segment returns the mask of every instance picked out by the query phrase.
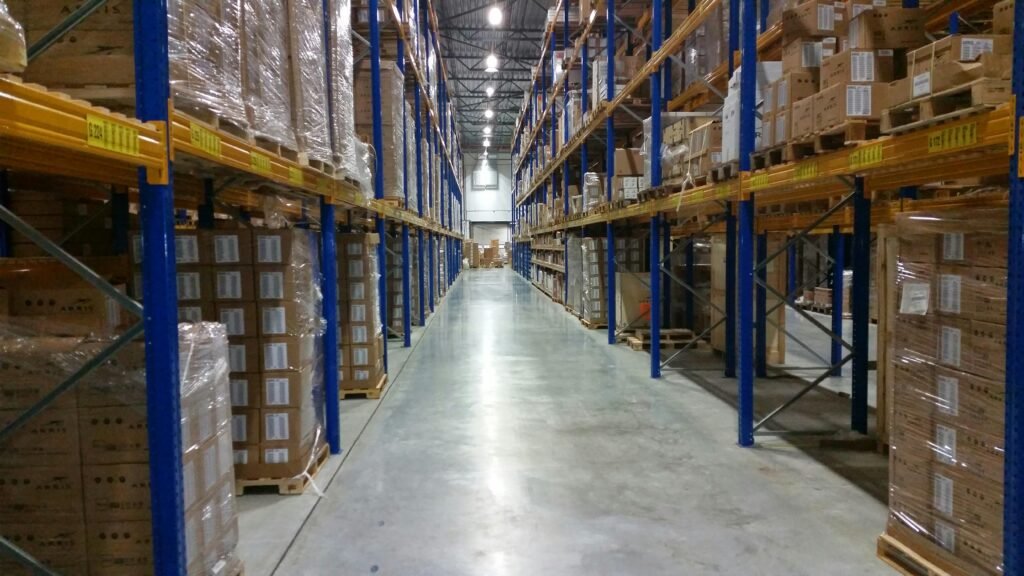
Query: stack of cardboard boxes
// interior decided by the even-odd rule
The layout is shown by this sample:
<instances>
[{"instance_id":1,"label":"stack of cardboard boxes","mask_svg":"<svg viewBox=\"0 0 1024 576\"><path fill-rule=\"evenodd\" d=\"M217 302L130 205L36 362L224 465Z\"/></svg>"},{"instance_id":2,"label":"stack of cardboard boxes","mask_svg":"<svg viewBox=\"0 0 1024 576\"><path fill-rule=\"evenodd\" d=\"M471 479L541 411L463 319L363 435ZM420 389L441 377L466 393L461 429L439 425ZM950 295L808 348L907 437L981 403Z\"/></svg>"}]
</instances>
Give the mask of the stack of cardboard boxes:
<instances>
[{"instance_id":1,"label":"stack of cardboard boxes","mask_svg":"<svg viewBox=\"0 0 1024 576\"><path fill-rule=\"evenodd\" d=\"M387 297L389 302L388 311L388 322L393 333L402 334L404 329L403 265L401 256L402 250L402 237L388 237L389 250L398 256L389 257L387 261L388 267ZM418 323L418 306L419 298L418 281L417 250L418 242L416 238L410 236L409 247L412 263L410 270L410 322L414 324Z\"/></svg>"},{"instance_id":2,"label":"stack of cardboard boxes","mask_svg":"<svg viewBox=\"0 0 1024 576\"><path fill-rule=\"evenodd\" d=\"M404 121L404 76L394 61L381 61L381 82L380 99L383 140L383 149L376 152L383 156L384 172L383 177L384 197L405 199L405 172L403 168L403 152L409 144L403 139ZM356 73L355 82L355 112L356 130L362 140L373 145L373 117L372 104L374 100L369 62L365 62ZM414 166L414 157L408 161L410 166ZM435 202L439 195L434 194Z\"/></svg>"},{"instance_id":3,"label":"stack of cardboard boxes","mask_svg":"<svg viewBox=\"0 0 1024 576\"><path fill-rule=\"evenodd\" d=\"M105 256L114 254L114 232L110 213L102 214L108 208L103 203L87 201L72 195L67 195L55 189L36 190L18 187L9 191L7 207L33 228L51 241L62 243L62 247L72 255L81 256ZM11 257L40 257L49 255L39 246L17 231L10 231Z\"/></svg>"},{"instance_id":4,"label":"stack of cardboard boxes","mask_svg":"<svg viewBox=\"0 0 1024 576\"><path fill-rule=\"evenodd\" d=\"M339 355L341 367L339 376L340 388L350 390L362 390L379 388L384 377L383 352L385 343L380 319L380 306L378 285L377 248L380 240L376 234L358 233L344 233L338 235L339 319Z\"/></svg>"},{"instance_id":5,"label":"stack of cardboard boxes","mask_svg":"<svg viewBox=\"0 0 1024 576\"><path fill-rule=\"evenodd\" d=\"M906 218L898 221L899 259L891 368L894 372L890 456L890 518L885 532L947 571L956 574L1002 574L1004 405L1005 389L1007 236L1005 211L980 211L934 214L932 218Z\"/></svg>"},{"instance_id":6,"label":"stack of cardboard boxes","mask_svg":"<svg viewBox=\"0 0 1024 576\"><path fill-rule=\"evenodd\" d=\"M606 268L607 238L583 238L580 243L581 248L580 296L580 318L592 326L607 325Z\"/></svg>"},{"instance_id":7,"label":"stack of cardboard boxes","mask_svg":"<svg viewBox=\"0 0 1024 576\"><path fill-rule=\"evenodd\" d=\"M640 188L644 177L644 159L639 148L620 148L615 150L614 172L612 178L613 201L623 201L627 203L632 203L638 200Z\"/></svg>"},{"instance_id":8,"label":"stack of cardboard boxes","mask_svg":"<svg viewBox=\"0 0 1024 576\"><path fill-rule=\"evenodd\" d=\"M137 575L153 572L150 476L143 344L129 345L14 433L0 451L0 535L61 574ZM242 566L235 554L238 532L234 495L226 336L222 325L208 323L179 326L183 470L186 552L189 576L238 574ZM56 387L66 377L102 349L103 343L75 338L31 337L1 341L0 348L5 361L0 368L0 425L6 425ZM0 559L0 573L28 574L24 567L5 556Z\"/></svg>"}]
</instances>

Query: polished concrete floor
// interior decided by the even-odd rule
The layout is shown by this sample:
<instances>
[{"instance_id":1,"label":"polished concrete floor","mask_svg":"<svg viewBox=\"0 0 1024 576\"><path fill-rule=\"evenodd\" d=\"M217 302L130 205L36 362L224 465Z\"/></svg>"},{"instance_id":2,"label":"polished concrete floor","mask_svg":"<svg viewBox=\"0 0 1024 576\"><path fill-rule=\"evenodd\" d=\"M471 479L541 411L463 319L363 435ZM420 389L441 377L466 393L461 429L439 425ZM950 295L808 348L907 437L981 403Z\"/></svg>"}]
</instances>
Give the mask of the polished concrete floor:
<instances>
[{"instance_id":1,"label":"polished concrete floor","mask_svg":"<svg viewBox=\"0 0 1024 576\"><path fill-rule=\"evenodd\" d=\"M605 331L590 331L508 269L467 271L410 350L392 358L402 366L382 400L342 412L349 418L345 452L319 480L326 496L304 495L300 511L279 496L256 504L242 497L242 552L247 574L308 575L703 575L707 574L814 575L891 574L874 555L874 542L887 519L884 505L787 442L769 438L752 450L735 446L735 409L675 372L659 380L648 379L648 355L605 344Z\"/></svg>"}]
</instances>

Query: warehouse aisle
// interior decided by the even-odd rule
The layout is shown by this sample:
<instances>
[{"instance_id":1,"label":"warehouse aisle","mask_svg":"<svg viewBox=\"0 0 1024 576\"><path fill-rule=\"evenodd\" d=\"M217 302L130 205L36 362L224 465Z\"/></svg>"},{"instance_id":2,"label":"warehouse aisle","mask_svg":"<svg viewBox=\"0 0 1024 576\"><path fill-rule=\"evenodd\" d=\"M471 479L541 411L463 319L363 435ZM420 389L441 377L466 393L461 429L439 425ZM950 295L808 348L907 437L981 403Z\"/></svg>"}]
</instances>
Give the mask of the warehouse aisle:
<instances>
[{"instance_id":1,"label":"warehouse aisle","mask_svg":"<svg viewBox=\"0 0 1024 576\"><path fill-rule=\"evenodd\" d=\"M769 440L753 451L735 447L735 410L675 374L656 382L647 377L648 356L605 344L605 331L589 331L510 270L468 270L453 289L355 445L275 573L282 576L375 574L420 576L491 575L678 575L731 574L856 576L892 573L874 557L874 542L886 520L886 507L781 440Z\"/></svg>"}]
</instances>

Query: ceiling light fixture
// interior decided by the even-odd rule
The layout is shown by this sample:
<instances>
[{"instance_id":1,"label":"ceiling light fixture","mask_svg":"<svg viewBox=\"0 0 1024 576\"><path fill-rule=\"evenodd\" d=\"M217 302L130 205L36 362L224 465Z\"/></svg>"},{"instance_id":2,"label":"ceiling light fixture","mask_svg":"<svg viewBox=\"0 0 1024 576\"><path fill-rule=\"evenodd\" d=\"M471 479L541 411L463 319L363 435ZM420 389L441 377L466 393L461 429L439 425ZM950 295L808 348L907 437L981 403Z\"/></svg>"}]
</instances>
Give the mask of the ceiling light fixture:
<instances>
[{"instance_id":1,"label":"ceiling light fixture","mask_svg":"<svg viewBox=\"0 0 1024 576\"><path fill-rule=\"evenodd\" d=\"M495 91L494 87L492 86L487 86L485 90L486 96L489 98L493 96Z\"/></svg>"},{"instance_id":2,"label":"ceiling light fixture","mask_svg":"<svg viewBox=\"0 0 1024 576\"><path fill-rule=\"evenodd\" d=\"M499 6L494 6L489 10L487 18L490 25L496 27L501 25L503 18L503 14Z\"/></svg>"},{"instance_id":3,"label":"ceiling light fixture","mask_svg":"<svg viewBox=\"0 0 1024 576\"><path fill-rule=\"evenodd\" d=\"M493 118L494 114L493 110L489 109L486 109L484 113L485 118L489 119Z\"/></svg>"},{"instance_id":4,"label":"ceiling light fixture","mask_svg":"<svg viewBox=\"0 0 1024 576\"><path fill-rule=\"evenodd\" d=\"M486 148L490 146L490 141L489 139L485 139L483 143L483 146Z\"/></svg>"},{"instance_id":5,"label":"ceiling light fixture","mask_svg":"<svg viewBox=\"0 0 1024 576\"><path fill-rule=\"evenodd\" d=\"M485 126L483 130L484 135L490 135L492 130L490 126L488 125L489 126Z\"/></svg>"},{"instance_id":6,"label":"ceiling light fixture","mask_svg":"<svg viewBox=\"0 0 1024 576\"><path fill-rule=\"evenodd\" d=\"M498 71L498 58L492 53L486 57L485 62L485 72L494 73Z\"/></svg>"}]
</instances>

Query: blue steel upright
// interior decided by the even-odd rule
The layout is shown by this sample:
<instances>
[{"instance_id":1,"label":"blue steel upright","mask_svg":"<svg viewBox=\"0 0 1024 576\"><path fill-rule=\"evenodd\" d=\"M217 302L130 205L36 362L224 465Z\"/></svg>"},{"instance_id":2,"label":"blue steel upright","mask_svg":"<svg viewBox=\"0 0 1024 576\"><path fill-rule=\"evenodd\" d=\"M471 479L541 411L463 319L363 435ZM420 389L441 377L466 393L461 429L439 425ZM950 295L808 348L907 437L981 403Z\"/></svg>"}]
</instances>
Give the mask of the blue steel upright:
<instances>
[{"instance_id":1,"label":"blue steel upright","mask_svg":"<svg viewBox=\"0 0 1024 576\"><path fill-rule=\"evenodd\" d=\"M831 330L837 337L842 338L843 332L843 322L842 305L844 288L843 283L845 264L845 237L838 226L834 226L831 238L831 257L833 262L831 267L832 289ZM838 365L842 362L844 354L843 346L839 340L832 337L830 347L830 364L836 367L832 369L832 376L841 376L842 367Z\"/></svg>"},{"instance_id":2,"label":"blue steel upright","mask_svg":"<svg viewBox=\"0 0 1024 576\"><path fill-rule=\"evenodd\" d=\"M609 220L606 224L606 316L608 321L607 334L608 344L612 345L616 344L616 329L615 240L613 223ZM607 101L611 102L614 98L615 86L615 17L614 1L606 1L607 16L606 31L606 45L612 48L606 50L607 58ZM612 203L613 187L612 183L615 161L615 142L613 113L609 113L606 120L606 202Z\"/></svg>"},{"instance_id":3,"label":"blue steel upright","mask_svg":"<svg viewBox=\"0 0 1024 576\"><path fill-rule=\"evenodd\" d=\"M738 275L738 310L737 327L739 331L737 356L738 368L738 400L739 410L738 442L741 446L748 447L754 445L753 430L753 400L754 374L752 342L753 317L752 312L753 297L754 199L753 194L744 189L743 193L749 195L739 200L738 215L737 263ZM755 132L756 48L756 0L743 0L741 52L739 134L739 167L741 178L751 170L750 154L754 151ZM734 33L730 28L730 40Z\"/></svg>"},{"instance_id":4,"label":"blue steel upright","mask_svg":"<svg viewBox=\"0 0 1024 576\"><path fill-rule=\"evenodd\" d=\"M326 197L320 196L321 243L321 290L323 298L323 316L326 327L322 340L324 361L323 373L325 390L326 418L326 439L332 454L341 454L340 428L339 385L338 381L339 365L338 349L340 344L339 339L338 280L336 237L335 230L335 207Z\"/></svg>"},{"instance_id":5,"label":"blue steel upright","mask_svg":"<svg viewBox=\"0 0 1024 576\"><path fill-rule=\"evenodd\" d=\"M658 279L661 259L661 242L659 236L661 227L660 215L656 214L650 218L650 266L651 272L649 277L650 285L650 327L651 331L650 366L650 378L661 378L661 342L660 338L661 316L660 312L661 294L661 283ZM655 5L659 4L659 0L655 0Z\"/></svg>"},{"instance_id":6,"label":"blue steel upright","mask_svg":"<svg viewBox=\"0 0 1024 576\"><path fill-rule=\"evenodd\" d=\"M150 459L150 493L154 574L158 576L180 576L187 571L183 496L177 306L174 227L173 183L170 162L165 183L151 184L144 169L139 170L140 215L143 238L143 260L142 289L145 303L144 314L148 446L150 453L161 457ZM166 0L135 0L133 4L137 113L140 120L160 122L169 127L169 106L170 93L168 40L168 16Z\"/></svg>"},{"instance_id":7,"label":"blue steel upright","mask_svg":"<svg viewBox=\"0 0 1024 576\"><path fill-rule=\"evenodd\" d=\"M369 0L369 11L371 62L371 86L373 97L372 105L374 150L379 151L383 150L381 85L380 66L380 35L378 17L378 0ZM384 216L376 216L376 228L379 241L377 248L378 262L378 285L380 322L385 334L383 351L385 373L388 367L388 350L386 332L388 327L387 302L387 281L386 225ZM375 158L374 194L377 200L384 198L383 177L384 171L383 154L377 152Z\"/></svg>"},{"instance_id":8,"label":"blue steel upright","mask_svg":"<svg viewBox=\"0 0 1024 576\"><path fill-rule=\"evenodd\" d=\"M868 434L868 367L870 299L871 209L871 201L865 193L863 177L856 177L855 182L855 195L853 200L854 216L852 259L853 276L851 290L852 334L852 354L851 429L862 434Z\"/></svg>"},{"instance_id":9,"label":"blue steel upright","mask_svg":"<svg viewBox=\"0 0 1024 576\"><path fill-rule=\"evenodd\" d=\"M661 219L656 213L650 220L650 267L649 282L651 290L649 320L651 332L650 374L652 378L659 378L661 374L661 348L660 343L661 311L661 241L659 236L661 231ZM661 119L662 107L661 70L657 69L651 76L651 141L648 152L651 159L650 187L655 188L662 186L662 167L661 156L662 134ZM652 26L651 39L651 51L656 52L661 48L663 19L662 15L663 5L662 0L654 0L652 4L651 21ZM610 329L614 330L614 326L610 325Z\"/></svg>"},{"instance_id":10,"label":"blue steel upright","mask_svg":"<svg viewBox=\"0 0 1024 576\"><path fill-rule=\"evenodd\" d=\"M736 294L737 264L736 260L737 230L737 219L733 212L733 202L726 202L725 208L726 216L726 240L725 277L726 292L725 297L725 341L724 376L732 378L736 376Z\"/></svg>"},{"instance_id":11,"label":"blue steel upright","mask_svg":"<svg viewBox=\"0 0 1024 576\"><path fill-rule=\"evenodd\" d=\"M1010 189L1008 257L1007 322L1005 421L1004 514L1003 558L1005 575L1024 574L1024 353L1020 353L1024 347L1024 183L1021 159L1024 149L1021 140L1024 135L1021 124L1024 113L1024 43L1018 40L1013 47L1012 85L1014 94L1014 119L1010 130L1016 130L1016 154L1010 154ZM1014 9L1014 38L1024 38L1024 2L1016 2Z\"/></svg>"}]
</instances>

